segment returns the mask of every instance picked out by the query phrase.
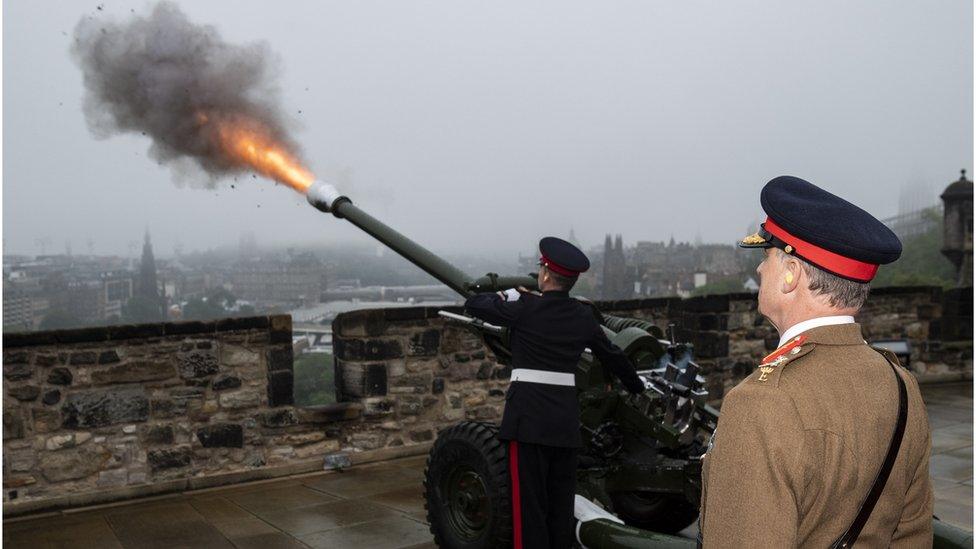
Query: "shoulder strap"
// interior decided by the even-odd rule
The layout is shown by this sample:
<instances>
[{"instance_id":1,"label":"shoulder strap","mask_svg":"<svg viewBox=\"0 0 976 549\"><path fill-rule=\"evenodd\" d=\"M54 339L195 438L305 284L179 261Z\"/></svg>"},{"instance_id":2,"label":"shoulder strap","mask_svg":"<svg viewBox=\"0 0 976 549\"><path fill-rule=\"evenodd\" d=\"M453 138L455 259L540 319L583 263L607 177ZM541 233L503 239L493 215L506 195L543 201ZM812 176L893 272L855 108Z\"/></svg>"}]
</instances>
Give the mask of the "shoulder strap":
<instances>
[{"instance_id":1,"label":"shoulder strap","mask_svg":"<svg viewBox=\"0 0 976 549\"><path fill-rule=\"evenodd\" d=\"M899 408L897 422L885 459L872 487L853 522L844 534L832 545L830 549L841 549L851 547L857 539L861 531L867 522L873 510L883 491L898 454L905 430L907 418L907 391L904 382L897 371L897 367L886 354L882 353L894 372L898 383L899 391Z\"/></svg>"}]
</instances>

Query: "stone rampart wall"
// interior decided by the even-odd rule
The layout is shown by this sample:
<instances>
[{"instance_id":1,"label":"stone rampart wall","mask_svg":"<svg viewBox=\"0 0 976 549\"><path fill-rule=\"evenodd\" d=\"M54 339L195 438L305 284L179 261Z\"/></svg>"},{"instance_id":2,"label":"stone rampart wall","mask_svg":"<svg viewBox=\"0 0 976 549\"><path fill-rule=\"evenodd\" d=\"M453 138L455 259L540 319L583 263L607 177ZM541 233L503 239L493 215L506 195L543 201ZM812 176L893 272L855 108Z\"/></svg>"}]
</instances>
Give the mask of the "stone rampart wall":
<instances>
[{"instance_id":1,"label":"stone rampart wall","mask_svg":"<svg viewBox=\"0 0 976 549\"><path fill-rule=\"evenodd\" d=\"M357 446L367 443L370 448L430 441L439 429L462 419L499 420L510 370L496 363L492 354L474 334L437 316L438 308L416 308L356 311L340 315L333 323L337 399L364 404L364 421L350 441ZM750 373L778 343L776 331L757 312L755 294L736 294L685 299L673 298L633 300L597 303L605 313L650 320L665 330L673 322L678 340L694 343L696 361L702 366L712 395L718 403L726 391ZM948 380L972 378L972 288L943 292L940 288L916 287L876 289L859 318L868 340L909 339L912 344L910 368L921 380ZM461 308L446 308L459 313Z\"/></svg>"},{"instance_id":2,"label":"stone rampart wall","mask_svg":"<svg viewBox=\"0 0 976 549\"><path fill-rule=\"evenodd\" d=\"M292 333L290 316L266 316L216 321L137 325L5 335L3 358L3 429L4 513L100 501L91 494L140 494L139 486L153 486L163 491L188 487L186 480L266 468L339 449L339 433L329 436L328 429L335 424L336 415L314 410L297 410L292 407Z\"/></svg>"},{"instance_id":3,"label":"stone rampart wall","mask_svg":"<svg viewBox=\"0 0 976 549\"><path fill-rule=\"evenodd\" d=\"M325 463L339 464L426 451L439 429L463 419L499 420L510 370L498 364L478 336L437 316L437 308L416 307L344 313L333 322L335 357L334 367L338 404L312 408L293 407L291 321L287 316L253 317L217 321L156 324L5 335L3 339L3 426L4 516L317 470ZM649 319L664 329L673 321L678 339L692 342L716 400L745 375L777 344L776 332L757 314L754 294L683 299L650 299L599 303L606 313ZM876 290L860 319L868 339L909 338L913 344L911 368L921 377L959 378L972 375L972 288L943 292L935 287Z\"/></svg>"}]
</instances>

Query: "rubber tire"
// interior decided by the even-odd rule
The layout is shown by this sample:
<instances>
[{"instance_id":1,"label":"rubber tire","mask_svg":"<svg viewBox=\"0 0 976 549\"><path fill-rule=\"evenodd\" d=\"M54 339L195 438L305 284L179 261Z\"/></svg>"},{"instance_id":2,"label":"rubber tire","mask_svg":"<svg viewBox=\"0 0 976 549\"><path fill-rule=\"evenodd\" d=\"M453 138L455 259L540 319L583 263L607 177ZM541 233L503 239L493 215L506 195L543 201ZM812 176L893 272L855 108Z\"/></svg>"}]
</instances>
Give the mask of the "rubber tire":
<instances>
[{"instance_id":1,"label":"rubber tire","mask_svg":"<svg viewBox=\"0 0 976 549\"><path fill-rule=\"evenodd\" d=\"M510 482L507 452L507 444L497 438L498 427L492 424L477 422L461 422L439 433L428 456L424 481L424 498L430 530L438 547L450 549L481 549L510 547L512 543L512 520ZM466 465L478 473L485 483L489 505L488 525L480 538L471 541L461 538L453 529L444 511L440 487L440 481L458 464Z\"/></svg>"},{"instance_id":2,"label":"rubber tire","mask_svg":"<svg viewBox=\"0 0 976 549\"><path fill-rule=\"evenodd\" d=\"M659 495L639 492L617 492L610 494L614 512L628 525L644 529L667 534L675 534L685 529L697 519L699 512L699 508L680 496Z\"/></svg>"}]
</instances>

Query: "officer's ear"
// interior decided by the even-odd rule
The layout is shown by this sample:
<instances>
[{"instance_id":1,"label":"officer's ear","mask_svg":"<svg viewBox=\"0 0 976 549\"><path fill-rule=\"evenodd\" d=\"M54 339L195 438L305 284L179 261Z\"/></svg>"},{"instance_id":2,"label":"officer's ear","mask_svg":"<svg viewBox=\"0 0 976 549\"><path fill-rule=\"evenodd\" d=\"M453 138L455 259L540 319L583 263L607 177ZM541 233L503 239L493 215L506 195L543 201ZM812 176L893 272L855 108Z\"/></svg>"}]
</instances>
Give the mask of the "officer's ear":
<instances>
[{"instance_id":1,"label":"officer's ear","mask_svg":"<svg viewBox=\"0 0 976 549\"><path fill-rule=\"evenodd\" d=\"M799 286L802 272L802 267L797 259L790 257L786 257L784 263L782 287L783 293L791 293Z\"/></svg>"}]
</instances>

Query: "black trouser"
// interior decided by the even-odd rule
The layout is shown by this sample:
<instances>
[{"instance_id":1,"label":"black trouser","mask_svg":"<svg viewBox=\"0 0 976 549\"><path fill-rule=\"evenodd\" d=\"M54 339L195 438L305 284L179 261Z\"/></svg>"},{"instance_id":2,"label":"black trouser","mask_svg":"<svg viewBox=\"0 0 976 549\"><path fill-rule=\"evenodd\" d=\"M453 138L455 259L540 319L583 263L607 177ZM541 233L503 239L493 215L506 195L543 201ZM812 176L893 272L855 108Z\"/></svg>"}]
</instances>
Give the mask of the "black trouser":
<instances>
[{"instance_id":1,"label":"black trouser","mask_svg":"<svg viewBox=\"0 0 976 549\"><path fill-rule=\"evenodd\" d=\"M514 549L565 549L572 546L575 529L574 506L577 460L577 449L547 446L521 442L509 441L509 462L512 484L514 540Z\"/></svg>"}]
</instances>

